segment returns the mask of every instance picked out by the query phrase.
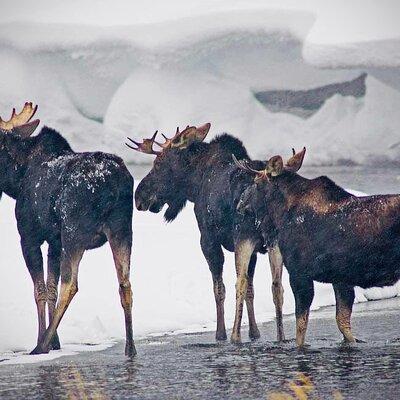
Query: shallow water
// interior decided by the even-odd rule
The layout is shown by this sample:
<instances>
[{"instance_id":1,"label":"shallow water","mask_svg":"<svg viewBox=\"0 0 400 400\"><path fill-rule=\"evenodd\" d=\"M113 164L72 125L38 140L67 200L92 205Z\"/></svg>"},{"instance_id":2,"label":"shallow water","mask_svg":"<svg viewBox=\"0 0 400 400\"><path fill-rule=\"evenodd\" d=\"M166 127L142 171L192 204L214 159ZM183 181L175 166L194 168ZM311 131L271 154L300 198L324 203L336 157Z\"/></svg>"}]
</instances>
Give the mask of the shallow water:
<instances>
[{"instance_id":1,"label":"shallow water","mask_svg":"<svg viewBox=\"0 0 400 400\"><path fill-rule=\"evenodd\" d=\"M313 313L308 333L308 347L301 351L296 348L292 339L281 345L274 342L275 327L273 322L264 324L261 328L262 338L255 342L246 342L238 347L229 343L215 343L213 333L159 337L138 343L138 356L131 362L123 357L123 343L105 351L63 358L40 364L0 366L0 399L23 398L78 398L191 399L195 398L220 399L266 399L274 393L294 394L288 386L304 374L312 383L313 387L309 398L331 399L339 393L346 399L398 399L400 387L400 325L400 298L383 301L356 304L353 321L354 333L361 339L368 342L351 346L343 344L335 326L333 306ZM289 339L294 337L293 316L285 317L285 328ZM246 341L247 331L243 331L243 337Z\"/></svg>"}]
</instances>

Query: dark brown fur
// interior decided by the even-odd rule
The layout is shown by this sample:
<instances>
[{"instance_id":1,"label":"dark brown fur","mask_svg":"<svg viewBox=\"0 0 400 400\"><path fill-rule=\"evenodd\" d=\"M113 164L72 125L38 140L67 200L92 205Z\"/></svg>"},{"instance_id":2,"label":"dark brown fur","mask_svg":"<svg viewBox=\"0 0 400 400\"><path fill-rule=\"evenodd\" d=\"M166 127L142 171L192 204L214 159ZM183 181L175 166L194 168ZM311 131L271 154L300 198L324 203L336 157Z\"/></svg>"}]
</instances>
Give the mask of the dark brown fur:
<instances>
[{"instance_id":1,"label":"dark brown fur","mask_svg":"<svg viewBox=\"0 0 400 400\"><path fill-rule=\"evenodd\" d=\"M260 199L259 191L262 192L268 214L277 231L278 243L290 276L290 282L296 299L296 315L298 319L298 344L303 344L304 338L299 337L308 314L313 297L313 281L333 283L337 300L337 318L339 328L347 339L353 337L347 334L350 329L350 318L354 297L354 286L367 287L391 285L400 279L400 195L387 195L369 196L358 198L345 191L327 177L321 177L309 180L289 171L284 171L280 174L253 186L253 199Z\"/></svg>"}]
</instances>

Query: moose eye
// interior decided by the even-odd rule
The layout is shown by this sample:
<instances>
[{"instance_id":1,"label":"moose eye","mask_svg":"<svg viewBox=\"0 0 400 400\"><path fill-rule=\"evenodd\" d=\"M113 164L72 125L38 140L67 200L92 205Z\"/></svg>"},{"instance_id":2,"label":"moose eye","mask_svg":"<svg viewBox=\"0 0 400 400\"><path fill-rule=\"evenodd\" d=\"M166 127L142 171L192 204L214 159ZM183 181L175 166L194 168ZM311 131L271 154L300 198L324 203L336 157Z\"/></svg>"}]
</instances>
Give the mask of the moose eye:
<instances>
[{"instance_id":1,"label":"moose eye","mask_svg":"<svg viewBox=\"0 0 400 400\"><path fill-rule=\"evenodd\" d=\"M153 167L155 171L158 171L160 168L160 163L156 160L155 159L154 165Z\"/></svg>"}]
</instances>

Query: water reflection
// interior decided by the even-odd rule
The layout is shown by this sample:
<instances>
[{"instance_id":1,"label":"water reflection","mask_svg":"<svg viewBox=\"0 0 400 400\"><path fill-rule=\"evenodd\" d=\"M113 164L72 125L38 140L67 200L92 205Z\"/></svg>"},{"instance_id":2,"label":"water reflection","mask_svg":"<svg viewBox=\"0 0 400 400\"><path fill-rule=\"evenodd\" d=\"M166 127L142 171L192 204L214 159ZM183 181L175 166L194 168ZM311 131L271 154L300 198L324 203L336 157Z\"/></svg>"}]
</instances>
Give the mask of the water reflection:
<instances>
[{"instance_id":1,"label":"water reflection","mask_svg":"<svg viewBox=\"0 0 400 400\"><path fill-rule=\"evenodd\" d=\"M54 360L45 364L8 365L0 366L0 399L24 398L53 399L63 398L72 399L97 399L120 398L147 399L196 398L219 399L241 399L246 398L266 400L271 393L295 397L294 385L304 386L298 376L311 381L314 388L312 393L305 393L310 398L340 398L333 396L341 394L346 399L397 399L400 387L400 343L395 340L388 340L399 336L400 315L385 311L377 312L375 303L369 312L364 308L354 319L362 322L362 335L370 341L350 346L341 344L333 318L310 320L309 347L299 351L292 340L280 345L272 341L274 332L271 324L262 326L262 337L268 339L236 346L229 343L215 344L213 333L188 336L166 337L162 346L149 346L146 342L139 344L138 358L128 362L123 356L123 344L105 351ZM399 306L400 298L386 303ZM287 332L295 329L289 326Z\"/></svg>"}]
</instances>

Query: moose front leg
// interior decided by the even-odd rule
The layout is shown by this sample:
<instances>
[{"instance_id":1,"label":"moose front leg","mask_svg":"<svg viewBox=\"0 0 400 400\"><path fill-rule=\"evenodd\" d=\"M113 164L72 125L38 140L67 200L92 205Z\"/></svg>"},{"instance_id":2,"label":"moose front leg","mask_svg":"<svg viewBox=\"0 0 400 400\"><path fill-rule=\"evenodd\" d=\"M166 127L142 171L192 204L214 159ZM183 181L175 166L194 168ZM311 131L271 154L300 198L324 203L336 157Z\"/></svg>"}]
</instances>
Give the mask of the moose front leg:
<instances>
[{"instance_id":1,"label":"moose front leg","mask_svg":"<svg viewBox=\"0 0 400 400\"><path fill-rule=\"evenodd\" d=\"M49 243L47 267L48 265L47 278L47 298L49 321L49 325L53 321L58 295L58 286L60 275L60 264L61 248L61 244L57 243ZM61 348L59 338L56 331L51 342L51 350L57 350Z\"/></svg>"},{"instance_id":2,"label":"moose front leg","mask_svg":"<svg viewBox=\"0 0 400 400\"><path fill-rule=\"evenodd\" d=\"M282 279L283 263L282 256L279 249L278 245L268 248L268 253L269 259L272 278L272 288L273 300L275 307L276 314L277 336L277 341L281 342L285 340L283 325L283 311L282 313L284 297L283 299L284 290L282 283Z\"/></svg>"},{"instance_id":3,"label":"moose front leg","mask_svg":"<svg viewBox=\"0 0 400 400\"><path fill-rule=\"evenodd\" d=\"M44 281L43 262L40 244L34 244L29 241L21 240L21 244L23 255L34 285L34 296L37 308L38 322L38 334L37 343L39 343L45 333L46 327L46 305L47 295L46 286Z\"/></svg>"},{"instance_id":4,"label":"moose front leg","mask_svg":"<svg viewBox=\"0 0 400 400\"><path fill-rule=\"evenodd\" d=\"M252 256L255 246L251 240L246 239L238 242L235 246L235 263L237 275L236 290L236 304L235 319L231 337L231 343L241 343L241 333L240 333L243 310L243 303L247 293L248 287L248 270L251 256Z\"/></svg>"},{"instance_id":5,"label":"moose front leg","mask_svg":"<svg viewBox=\"0 0 400 400\"><path fill-rule=\"evenodd\" d=\"M223 274L224 256L221 246L208 240L206 236L202 235L201 240L201 248L209 266L210 271L212 275L214 296L216 305L217 319L216 340L225 340L227 339L224 314L225 288L222 275Z\"/></svg>"},{"instance_id":6,"label":"moose front leg","mask_svg":"<svg viewBox=\"0 0 400 400\"><path fill-rule=\"evenodd\" d=\"M310 306L311 306L314 295L314 288L313 281L307 278L291 274L290 277L290 283L295 299L296 330L296 343L298 347L304 346L305 339L308 323Z\"/></svg>"},{"instance_id":7,"label":"moose front leg","mask_svg":"<svg viewBox=\"0 0 400 400\"><path fill-rule=\"evenodd\" d=\"M257 259L256 253L253 253L252 257L251 255L248 271L248 284L246 296L246 305L248 314L249 324L249 338L253 340L257 339L261 336L259 330L257 326L254 309L254 288L253 281Z\"/></svg>"},{"instance_id":8,"label":"moose front leg","mask_svg":"<svg viewBox=\"0 0 400 400\"><path fill-rule=\"evenodd\" d=\"M84 252L84 249L67 249L63 248L61 256L61 289L60 294L53 318L39 343L31 353L32 354L37 354L48 353L50 349L50 345L56 331L60 322L72 299L78 290L78 270L80 261Z\"/></svg>"},{"instance_id":9,"label":"moose front leg","mask_svg":"<svg viewBox=\"0 0 400 400\"><path fill-rule=\"evenodd\" d=\"M345 341L351 343L357 342L352 333L351 328L351 319L352 309L355 297L354 288L355 287L343 284L335 284L333 286L335 294L336 302L336 319L337 325L340 331L343 335Z\"/></svg>"}]
</instances>

